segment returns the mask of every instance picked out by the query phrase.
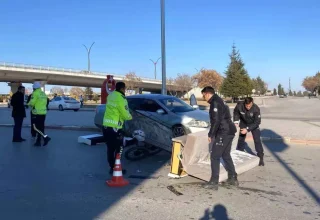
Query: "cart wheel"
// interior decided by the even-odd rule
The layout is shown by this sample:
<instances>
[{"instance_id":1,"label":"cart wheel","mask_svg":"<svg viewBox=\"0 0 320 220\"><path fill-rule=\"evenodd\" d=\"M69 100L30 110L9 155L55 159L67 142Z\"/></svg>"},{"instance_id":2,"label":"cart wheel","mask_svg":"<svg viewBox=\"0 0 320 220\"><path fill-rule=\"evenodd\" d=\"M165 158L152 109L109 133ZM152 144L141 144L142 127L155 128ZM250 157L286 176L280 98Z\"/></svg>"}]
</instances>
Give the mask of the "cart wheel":
<instances>
[{"instance_id":1,"label":"cart wheel","mask_svg":"<svg viewBox=\"0 0 320 220\"><path fill-rule=\"evenodd\" d=\"M149 156L149 152L146 148L142 147L133 147L127 150L126 151L124 155L127 160L134 161L140 160L145 158Z\"/></svg>"}]
</instances>

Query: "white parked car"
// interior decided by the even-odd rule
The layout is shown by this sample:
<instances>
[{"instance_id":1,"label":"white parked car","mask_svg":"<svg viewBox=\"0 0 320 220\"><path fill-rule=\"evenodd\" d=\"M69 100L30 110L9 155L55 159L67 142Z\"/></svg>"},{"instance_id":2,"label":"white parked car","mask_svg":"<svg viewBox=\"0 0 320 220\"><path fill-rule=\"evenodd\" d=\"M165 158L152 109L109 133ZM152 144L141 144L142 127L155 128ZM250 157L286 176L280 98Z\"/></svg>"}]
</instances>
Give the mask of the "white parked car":
<instances>
[{"instance_id":1,"label":"white parked car","mask_svg":"<svg viewBox=\"0 0 320 220\"><path fill-rule=\"evenodd\" d=\"M55 109L57 109L61 111L66 110L71 110L78 111L80 108L80 102L73 98L64 96L58 96L50 100L48 107L50 110Z\"/></svg>"}]
</instances>

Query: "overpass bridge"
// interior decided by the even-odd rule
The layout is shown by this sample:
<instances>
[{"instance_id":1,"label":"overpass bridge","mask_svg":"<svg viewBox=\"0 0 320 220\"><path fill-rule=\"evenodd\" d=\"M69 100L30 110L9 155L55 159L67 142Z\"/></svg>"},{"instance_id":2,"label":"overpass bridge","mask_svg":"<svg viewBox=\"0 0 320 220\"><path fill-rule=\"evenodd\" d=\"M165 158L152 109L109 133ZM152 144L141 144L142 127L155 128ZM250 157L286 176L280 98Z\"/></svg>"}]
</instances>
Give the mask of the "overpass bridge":
<instances>
[{"instance_id":1,"label":"overpass bridge","mask_svg":"<svg viewBox=\"0 0 320 220\"><path fill-rule=\"evenodd\" d=\"M106 75L113 75L101 72L88 72L81 70L72 69L66 68L60 68L41 66L37 66L31 65L0 62L0 82L8 82L8 84L11 88L12 91L16 90L17 84L20 83L32 83L35 81L41 81L43 88L46 84L57 85L72 86L101 88L103 82L106 78ZM144 77L140 77L141 81L135 83L138 88L142 88L146 91L157 93L161 92L162 81ZM114 75L114 79L117 81L126 81L125 76L121 75Z\"/></svg>"}]
</instances>

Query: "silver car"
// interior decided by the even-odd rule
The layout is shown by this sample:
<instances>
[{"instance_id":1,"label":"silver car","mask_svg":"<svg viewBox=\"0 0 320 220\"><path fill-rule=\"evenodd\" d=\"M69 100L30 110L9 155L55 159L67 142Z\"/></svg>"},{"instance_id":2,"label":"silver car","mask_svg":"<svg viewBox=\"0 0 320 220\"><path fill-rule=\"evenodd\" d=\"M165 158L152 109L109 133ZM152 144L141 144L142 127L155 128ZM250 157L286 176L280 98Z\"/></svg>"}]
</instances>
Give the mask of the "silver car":
<instances>
[{"instance_id":1,"label":"silver car","mask_svg":"<svg viewBox=\"0 0 320 220\"><path fill-rule=\"evenodd\" d=\"M178 98L171 96L156 94L143 94L139 95L127 96L129 106L133 119L125 122L124 131L128 134L132 134L134 130L144 130L146 137L146 142L166 150L171 151L171 138L181 136L186 134L204 130L209 128L210 125L208 112L200 110L195 106L191 106ZM105 105L99 105L96 110L96 113L94 121L96 126L102 129L102 124L105 111Z\"/></svg>"}]
</instances>

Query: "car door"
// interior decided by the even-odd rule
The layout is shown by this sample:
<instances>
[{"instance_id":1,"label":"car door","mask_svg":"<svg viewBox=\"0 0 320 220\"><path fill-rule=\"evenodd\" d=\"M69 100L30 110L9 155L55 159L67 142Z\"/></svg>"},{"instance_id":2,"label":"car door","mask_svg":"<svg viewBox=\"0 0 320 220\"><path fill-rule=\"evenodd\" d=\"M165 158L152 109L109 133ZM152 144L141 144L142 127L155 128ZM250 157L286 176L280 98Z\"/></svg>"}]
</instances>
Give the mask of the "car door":
<instances>
[{"instance_id":1,"label":"car door","mask_svg":"<svg viewBox=\"0 0 320 220\"><path fill-rule=\"evenodd\" d=\"M161 107L153 100L147 99L131 98L133 99L128 99L129 107L132 111L133 120L127 122L126 130L131 133L135 130L141 130L145 132L146 138L146 142L165 149L167 150L171 149L171 129L164 125L160 118L154 116Z\"/></svg>"}]
</instances>

